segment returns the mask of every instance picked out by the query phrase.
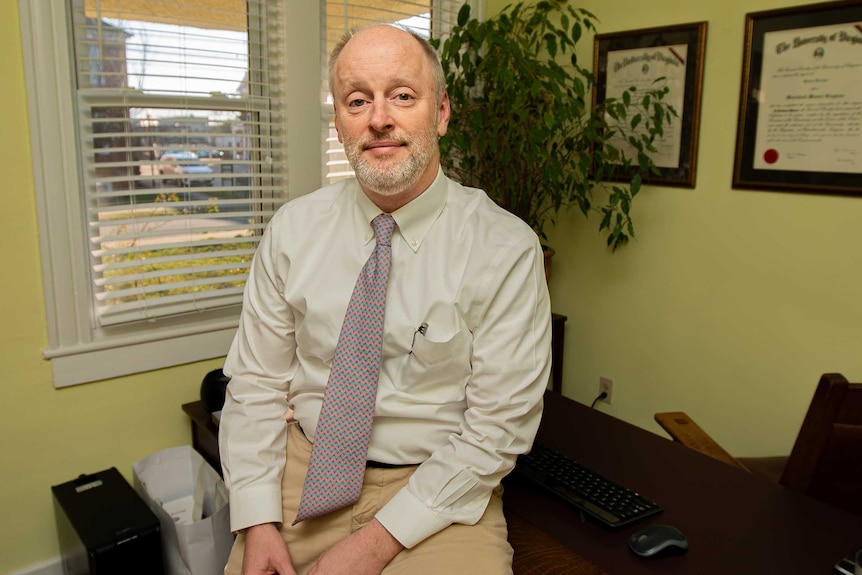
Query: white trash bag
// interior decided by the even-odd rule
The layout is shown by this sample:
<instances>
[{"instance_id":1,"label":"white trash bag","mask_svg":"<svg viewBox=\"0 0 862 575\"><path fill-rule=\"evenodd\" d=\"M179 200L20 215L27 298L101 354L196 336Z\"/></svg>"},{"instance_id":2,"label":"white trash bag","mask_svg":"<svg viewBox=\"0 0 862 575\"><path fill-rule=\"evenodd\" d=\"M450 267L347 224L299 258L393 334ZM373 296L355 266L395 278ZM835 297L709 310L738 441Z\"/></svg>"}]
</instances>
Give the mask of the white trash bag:
<instances>
[{"instance_id":1,"label":"white trash bag","mask_svg":"<svg viewBox=\"0 0 862 575\"><path fill-rule=\"evenodd\" d=\"M222 575L235 538L230 530L228 495L224 481L199 453L187 445L159 451L133 464L134 488L158 517L160 524L166 575Z\"/></svg>"}]
</instances>

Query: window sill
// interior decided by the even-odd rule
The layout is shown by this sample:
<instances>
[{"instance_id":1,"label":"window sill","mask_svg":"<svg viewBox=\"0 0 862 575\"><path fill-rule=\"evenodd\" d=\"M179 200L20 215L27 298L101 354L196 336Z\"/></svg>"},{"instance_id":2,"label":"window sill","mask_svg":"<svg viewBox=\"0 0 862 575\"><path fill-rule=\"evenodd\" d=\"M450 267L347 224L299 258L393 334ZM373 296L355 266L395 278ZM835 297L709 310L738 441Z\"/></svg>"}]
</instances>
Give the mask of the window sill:
<instances>
[{"instance_id":1,"label":"window sill","mask_svg":"<svg viewBox=\"0 0 862 575\"><path fill-rule=\"evenodd\" d=\"M59 388L134 374L219 357L226 355L236 331L234 326L206 332L165 337L154 341L132 342L126 345L111 347L84 344L78 346L46 350L45 357L51 361L54 387Z\"/></svg>"}]
</instances>

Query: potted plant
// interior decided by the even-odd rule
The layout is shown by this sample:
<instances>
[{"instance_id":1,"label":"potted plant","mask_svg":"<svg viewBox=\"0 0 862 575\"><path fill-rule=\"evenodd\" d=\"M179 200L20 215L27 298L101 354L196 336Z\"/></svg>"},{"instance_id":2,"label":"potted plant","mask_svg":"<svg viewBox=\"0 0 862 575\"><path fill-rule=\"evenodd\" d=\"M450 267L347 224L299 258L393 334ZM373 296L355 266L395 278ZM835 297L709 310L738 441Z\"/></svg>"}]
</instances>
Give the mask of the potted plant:
<instances>
[{"instance_id":1,"label":"potted plant","mask_svg":"<svg viewBox=\"0 0 862 575\"><path fill-rule=\"evenodd\" d=\"M659 86L643 94L632 88L616 99L608 99L592 110L593 74L578 63L575 51L582 34L595 31L593 13L571 6L567 0L543 0L533 3L520 2L506 7L498 15L483 21L471 18L468 3L460 9L457 24L442 45L441 57L453 114L446 135L440 140L442 166L449 176L465 185L482 188L501 206L525 220L545 242L547 224L554 224L559 211L576 206L585 215L600 214L599 230L607 232L607 243L614 251L635 235L629 209L644 176L657 169L648 155L673 111L661 101L667 89Z\"/></svg>"}]
</instances>

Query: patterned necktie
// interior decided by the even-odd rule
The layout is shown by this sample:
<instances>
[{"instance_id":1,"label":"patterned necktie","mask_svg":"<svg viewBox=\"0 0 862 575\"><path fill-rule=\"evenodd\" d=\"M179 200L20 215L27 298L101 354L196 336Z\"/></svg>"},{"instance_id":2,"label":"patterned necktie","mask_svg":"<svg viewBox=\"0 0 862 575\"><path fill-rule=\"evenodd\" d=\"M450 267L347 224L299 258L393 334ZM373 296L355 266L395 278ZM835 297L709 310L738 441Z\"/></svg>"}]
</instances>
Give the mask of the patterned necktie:
<instances>
[{"instance_id":1,"label":"patterned necktie","mask_svg":"<svg viewBox=\"0 0 862 575\"><path fill-rule=\"evenodd\" d=\"M380 214L373 221L377 245L362 269L354 288L341 329L323 401L297 516L293 524L347 506L358 500L363 481L380 369L385 303L391 258L390 238L396 222L389 214Z\"/></svg>"}]
</instances>

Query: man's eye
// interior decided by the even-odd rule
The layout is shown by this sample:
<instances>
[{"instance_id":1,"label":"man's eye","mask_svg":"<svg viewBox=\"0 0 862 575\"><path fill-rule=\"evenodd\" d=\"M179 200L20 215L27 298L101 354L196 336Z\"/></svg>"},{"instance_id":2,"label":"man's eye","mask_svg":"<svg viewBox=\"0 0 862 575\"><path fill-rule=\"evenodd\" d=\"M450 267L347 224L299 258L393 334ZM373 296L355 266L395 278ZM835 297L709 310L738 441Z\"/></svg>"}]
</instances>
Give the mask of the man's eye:
<instances>
[{"instance_id":1,"label":"man's eye","mask_svg":"<svg viewBox=\"0 0 862 575\"><path fill-rule=\"evenodd\" d=\"M353 107L357 107L362 106L365 102L365 100L361 99L354 99L350 101L349 102L348 106Z\"/></svg>"},{"instance_id":2,"label":"man's eye","mask_svg":"<svg viewBox=\"0 0 862 575\"><path fill-rule=\"evenodd\" d=\"M400 101L410 101L412 98L409 94L405 93L401 93L396 96L396 98Z\"/></svg>"}]
</instances>

